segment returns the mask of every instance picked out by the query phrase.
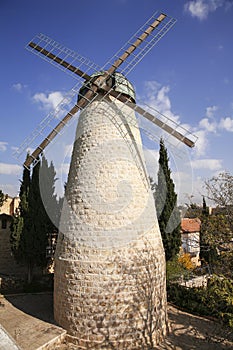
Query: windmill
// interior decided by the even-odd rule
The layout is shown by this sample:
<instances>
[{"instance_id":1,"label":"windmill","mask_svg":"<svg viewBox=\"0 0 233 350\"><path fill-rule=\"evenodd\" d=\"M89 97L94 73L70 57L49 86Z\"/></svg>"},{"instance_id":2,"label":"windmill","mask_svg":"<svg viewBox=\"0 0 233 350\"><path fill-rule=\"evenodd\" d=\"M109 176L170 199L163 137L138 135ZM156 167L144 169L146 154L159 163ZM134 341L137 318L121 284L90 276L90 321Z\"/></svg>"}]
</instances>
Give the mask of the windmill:
<instances>
[{"instance_id":1,"label":"windmill","mask_svg":"<svg viewBox=\"0 0 233 350\"><path fill-rule=\"evenodd\" d=\"M39 126L17 151L19 156L40 136L49 131L44 139L25 161L24 166L30 168L31 164L35 164L39 156L54 139L70 123L73 116L80 112L69 172L59 229L59 234L55 258L54 311L56 321L77 339L78 344L84 348L105 343L108 350L110 342L119 349L133 348L142 343L147 331L145 320L148 310L145 306L147 300L135 301L135 284L132 279L136 272L142 276L149 263L145 263L144 255L150 250L156 252L155 263L156 267L155 282L156 296L152 313L156 312L153 322L153 338L156 344L166 333L166 298L164 253L157 220L153 196L150 190L136 114L138 113L176 139L190 147L194 146L193 136L185 129L157 111L151 111L136 104L134 88L126 77L135 66L172 27L176 21L163 13L155 13L104 66L100 67L71 50L67 49L43 34L38 35L26 46L29 50L69 73L77 77L78 81L55 111L47 116Z\"/></svg>"}]
</instances>

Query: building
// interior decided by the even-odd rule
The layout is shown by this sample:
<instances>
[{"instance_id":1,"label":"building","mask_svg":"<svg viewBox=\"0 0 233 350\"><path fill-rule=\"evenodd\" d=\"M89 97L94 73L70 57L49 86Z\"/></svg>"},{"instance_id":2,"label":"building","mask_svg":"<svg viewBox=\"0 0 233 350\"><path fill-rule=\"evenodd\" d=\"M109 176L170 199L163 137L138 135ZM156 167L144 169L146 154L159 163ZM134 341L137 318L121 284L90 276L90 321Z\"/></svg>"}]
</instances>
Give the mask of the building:
<instances>
[{"instance_id":1,"label":"building","mask_svg":"<svg viewBox=\"0 0 233 350\"><path fill-rule=\"evenodd\" d=\"M3 204L0 208L0 214L6 214L12 216L16 213L17 213L19 205L20 199L19 197L11 197L7 195L6 194L6 198Z\"/></svg>"},{"instance_id":2,"label":"building","mask_svg":"<svg viewBox=\"0 0 233 350\"><path fill-rule=\"evenodd\" d=\"M142 143L135 113L127 106L118 101L113 102L110 98L104 99L100 95L80 113L66 188L66 193L62 210L55 256L54 285L54 313L56 322L79 340L78 344L82 349L99 348L99 344L108 340L109 346L103 348L131 349L136 348L148 337L148 329L154 329L150 335L155 345L160 342L166 334L167 329L166 294L166 269L164 249L157 219L154 198L150 188L144 159ZM134 92L130 82L118 72L115 76L116 82L116 90L134 100ZM140 287L151 268L153 269L153 282L148 279L146 283L154 283L144 289L155 291L153 295L142 294ZM153 303L153 308L149 311L148 300ZM153 264L149 259L153 255Z\"/></svg>"},{"instance_id":3,"label":"building","mask_svg":"<svg viewBox=\"0 0 233 350\"><path fill-rule=\"evenodd\" d=\"M181 223L181 233L182 249L184 253L186 253L190 254L191 259L193 263L197 266L201 266L200 257L200 234L201 222L199 218L182 218Z\"/></svg>"},{"instance_id":4,"label":"building","mask_svg":"<svg viewBox=\"0 0 233 350\"><path fill-rule=\"evenodd\" d=\"M17 212L19 205L19 197L13 197L7 196L3 204L0 208L0 275L10 275L19 273L21 269L19 267L16 263L14 259L13 255L11 251L10 240L10 227L12 220L12 216Z\"/></svg>"}]
</instances>

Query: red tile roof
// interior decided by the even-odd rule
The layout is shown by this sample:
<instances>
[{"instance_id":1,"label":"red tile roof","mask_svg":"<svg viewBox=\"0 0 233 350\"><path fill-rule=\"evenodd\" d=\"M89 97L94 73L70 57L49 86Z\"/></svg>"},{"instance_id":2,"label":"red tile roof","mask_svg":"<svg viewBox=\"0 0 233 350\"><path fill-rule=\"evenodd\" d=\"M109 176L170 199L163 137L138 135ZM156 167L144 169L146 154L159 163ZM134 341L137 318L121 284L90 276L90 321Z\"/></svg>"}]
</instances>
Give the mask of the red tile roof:
<instances>
[{"instance_id":1,"label":"red tile roof","mask_svg":"<svg viewBox=\"0 0 233 350\"><path fill-rule=\"evenodd\" d=\"M183 218L181 221L181 229L184 233L187 232L191 233L194 232L199 232L200 230L201 222L199 218Z\"/></svg>"}]
</instances>

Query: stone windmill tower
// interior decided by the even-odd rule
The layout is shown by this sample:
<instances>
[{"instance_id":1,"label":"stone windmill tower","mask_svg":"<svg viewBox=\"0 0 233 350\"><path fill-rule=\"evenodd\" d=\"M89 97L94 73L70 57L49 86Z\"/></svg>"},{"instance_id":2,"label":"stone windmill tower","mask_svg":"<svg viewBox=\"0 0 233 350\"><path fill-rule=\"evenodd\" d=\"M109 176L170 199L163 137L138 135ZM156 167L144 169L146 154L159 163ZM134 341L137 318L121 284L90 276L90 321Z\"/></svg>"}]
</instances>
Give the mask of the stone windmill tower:
<instances>
[{"instance_id":1,"label":"stone windmill tower","mask_svg":"<svg viewBox=\"0 0 233 350\"><path fill-rule=\"evenodd\" d=\"M137 112L192 148L194 144L186 135L186 131L179 126L179 131L173 127L168 119L164 120L150 113L137 105L134 88L125 76L173 25L176 21L163 14L152 16L145 24L114 57L108 69L104 66L100 69L72 51L62 47L44 35L39 35L34 41L29 43L28 48L39 55L80 77L86 79L84 83L77 84L55 113L49 116L42 125L50 125L58 116L65 105L68 107L74 96L78 97L73 106L40 144L23 165L29 168L45 148L78 111L81 110L78 123L69 172L59 230L55 261L54 308L55 320L72 335L82 349L96 348L113 349L142 349L149 341L157 343L166 335L166 289L164 252L155 210L154 200L151 192L143 154L142 143L136 117ZM90 75L74 62L84 63L95 72ZM72 57L72 65L66 61L67 57ZM122 66L121 74L117 69Z\"/></svg>"}]
</instances>

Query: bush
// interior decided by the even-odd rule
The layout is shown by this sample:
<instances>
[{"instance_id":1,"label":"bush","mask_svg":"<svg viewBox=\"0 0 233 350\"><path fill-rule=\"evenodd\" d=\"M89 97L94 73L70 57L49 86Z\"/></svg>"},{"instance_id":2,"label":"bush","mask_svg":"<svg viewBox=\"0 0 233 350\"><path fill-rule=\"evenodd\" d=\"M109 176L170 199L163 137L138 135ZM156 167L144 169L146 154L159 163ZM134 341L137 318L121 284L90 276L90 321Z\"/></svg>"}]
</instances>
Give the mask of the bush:
<instances>
[{"instance_id":1,"label":"bush","mask_svg":"<svg viewBox=\"0 0 233 350\"><path fill-rule=\"evenodd\" d=\"M190 312L200 315L205 316L212 316L217 318L229 326L233 328L233 281L219 276L214 276L208 280L207 287L187 288L176 283L168 283L167 291L168 295L168 300L176 305L185 309Z\"/></svg>"},{"instance_id":2,"label":"bush","mask_svg":"<svg viewBox=\"0 0 233 350\"><path fill-rule=\"evenodd\" d=\"M179 257L175 257L175 258L169 261L167 261L166 268L166 270L167 280L170 281L170 282L179 280L181 276L183 276L187 274L188 272L183 265L179 263L178 258Z\"/></svg>"},{"instance_id":3,"label":"bush","mask_svg":"<svg viewBox=\"0 0 233 350\"><path fill-rule=\"evenodd\" d=\"M186 253L183 253L183 254L179 256L178 261L185 269L190 270L194 270L195 266L196 265L192 262L190 254Z\"/></svg>"}]
</instances>

